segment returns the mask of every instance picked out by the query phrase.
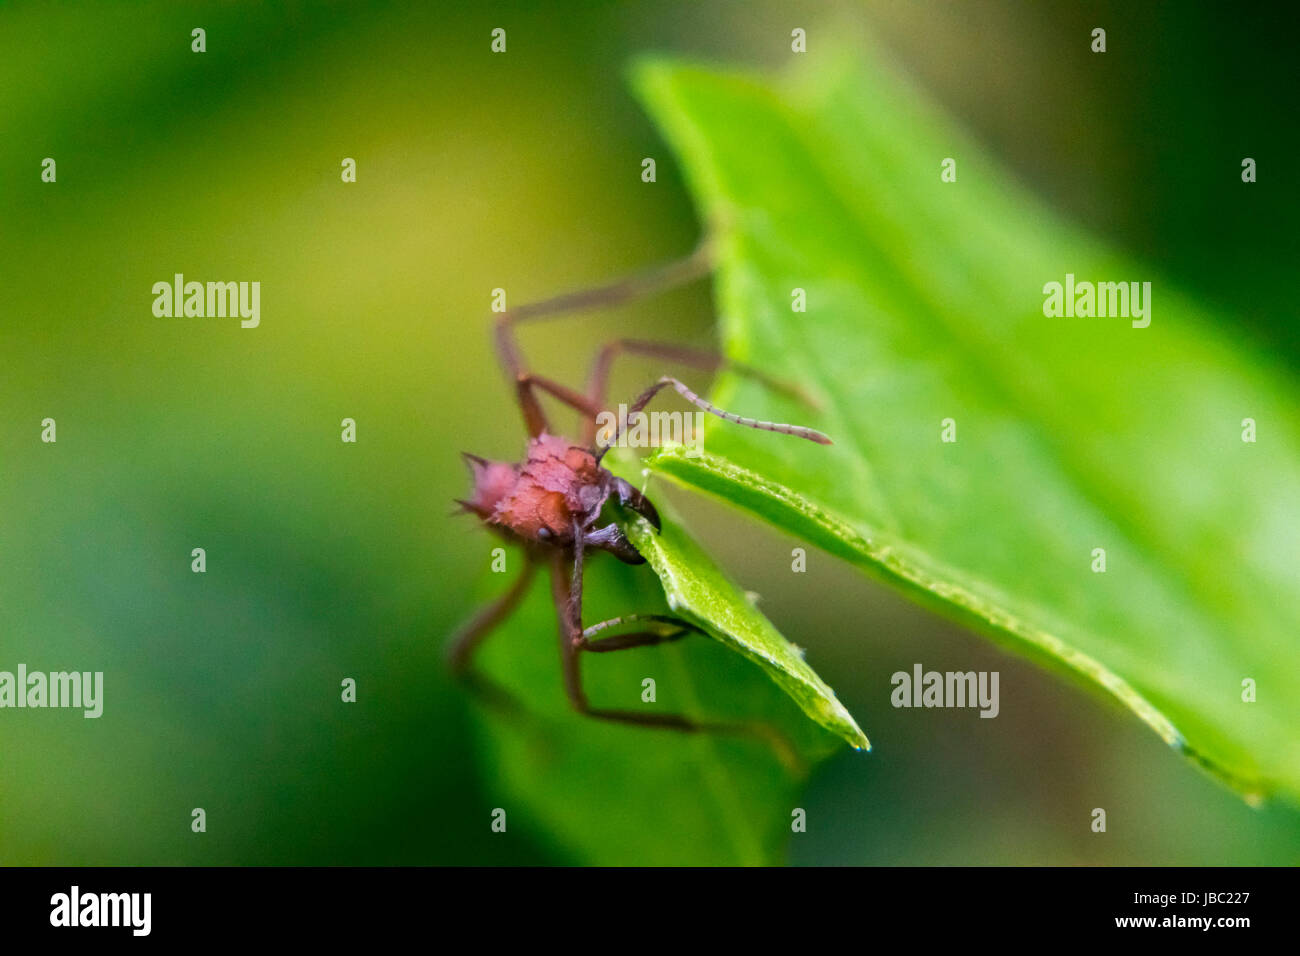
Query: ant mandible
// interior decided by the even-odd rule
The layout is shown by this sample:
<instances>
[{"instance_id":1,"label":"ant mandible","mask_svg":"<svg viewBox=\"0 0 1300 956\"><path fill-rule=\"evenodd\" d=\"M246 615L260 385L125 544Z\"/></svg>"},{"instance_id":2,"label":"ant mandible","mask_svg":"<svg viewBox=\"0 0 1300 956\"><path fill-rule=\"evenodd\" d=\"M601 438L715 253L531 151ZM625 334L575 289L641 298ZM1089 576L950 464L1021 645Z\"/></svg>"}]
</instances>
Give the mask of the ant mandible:
<instances>
[{"instance_id":1,"label":"ant mandible","mask_svg":"<svg viewBox=\"0 0 1300 956\"><path fill-rule=\"evenodd\" d=\"M530 436L522 463L493 462L463 452L473 478L472 496L457 503L524 551L523 569L510 589L479 612L453 636L448 648L449 666L455 675L469 678L472 655L484 639L513 612L527 592L538 566L547 563L558 621L563 680L570 703L578 713L601 720L687 732L709 731L752 735L766 740L787 763L796 763L782 735L763 723L709 723L678 715L592 707L582 687L580 661L582 652L606 652L657 645L703 630L691 622L663 614L629 614L584 627L582 621L584 555L591 550L607 551L628 565L646 562L616 523L596 527L607 500L644 517L658 532L660 520L656 509L639 490L601 465L602 458L620 437L616 427L606 441L597 441L597 418L604 409L609 372L614 358L623 352L657 358L712 372L724 367L801 398L801 390L712 352L632 339L616 339L599 349L583 393L528 371L514 336L518 322L622 303L703 277L712 269L708 246L702 244L692 255L645 274L499 313L495 325L495 347L501 364L513 386ZM663 376L642 392L628 408L626 421L632 421L663 388L671 387L695 407L733 423L829 444L831 439L815 429L742 417L712 405L674 377ZM544 392L583 415L582 444L552 434L536 392ZM637 622L659 628L596 638L608 629Z\"/></svg>"}]
</instances>

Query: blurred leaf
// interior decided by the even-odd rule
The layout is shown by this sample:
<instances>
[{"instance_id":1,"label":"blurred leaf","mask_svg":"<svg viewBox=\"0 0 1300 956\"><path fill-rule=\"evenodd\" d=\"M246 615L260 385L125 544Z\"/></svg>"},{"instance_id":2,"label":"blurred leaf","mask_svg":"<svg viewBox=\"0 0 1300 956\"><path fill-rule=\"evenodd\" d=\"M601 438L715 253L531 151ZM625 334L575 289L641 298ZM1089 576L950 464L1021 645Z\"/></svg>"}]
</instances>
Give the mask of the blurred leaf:
<instances>
[{"instance_id":1,"label":"blurred leaf","mask_svg":"<svg viewBox=\"0 0 1300 956\"><path fill-rule=\"evenodd\" d=\"M711 429L707 463L662 454L656 465L684 482L712 491L875 572L1025 654L1082 675L1123 702L1166 739L1249 795L1300 791L1300 593L1295 584L1300 530L1300 431L1294 382L1214 331L1216 319L1131 257L1109 250L1057 221L870 52L797 58L797 70L780 82L668 63L648 63L637 73L641 94L678 152L718 250L717 304L728 354L815 391L825 410L819 420L788 400L731 375L723 378L716 401L746 415L818 425L837 443L815 459L768 434L733 428ZM1090 281L1153 281L1151 325L1135 329L1126 318L1045 318L1042 289L1069 273ZM957 182L940 182L941 160L957 160ZM1244 418L1258 422L1259 442L1241 440ZM1258 702L1241 700L1246 678L1258 681ZM1092 572L1094 548L1105 548L1106 573ZM958 441L939 440L944 420L954 420ZM792 311L794 289L806 291L807 312Z\"/></svg>"}]
</instances>

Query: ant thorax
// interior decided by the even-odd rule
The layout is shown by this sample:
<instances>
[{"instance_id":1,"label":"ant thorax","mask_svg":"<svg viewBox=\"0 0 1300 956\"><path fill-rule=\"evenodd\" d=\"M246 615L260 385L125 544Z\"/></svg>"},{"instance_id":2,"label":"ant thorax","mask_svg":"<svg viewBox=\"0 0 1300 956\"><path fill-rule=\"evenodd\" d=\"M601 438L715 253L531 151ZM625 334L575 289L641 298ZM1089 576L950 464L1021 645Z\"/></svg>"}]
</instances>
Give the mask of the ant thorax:
<instances>
[{"instance_id":1,"label":"ant thorax","mask_svg":"<svg viewBox=\"0 0 1300 956\"><path fill-rule=\"evenodd\" d=\"M611 492L614 476L598 464L592 453L560 437L543 433L529 441L524 462L517 466L509 466L512 478L507 485L500 465L493 463L482 469L475 469L475 493L485 506L491 501L491 512L487 523L505 528L526 539L562 543L572 542L575 523L584 530L593 526Z\"/></svg>"},{"instance_id":2,"label":"ant thorax","mask_svg":"<svg viewBox=\"0 0 1300 956\"><path fill-rule=\"evenodd\" d=\"M465 454L474 481L473 498L459 502L465 509L481 518L486 524L530 542L564 547L574 545L577 535L582 537L584 547L608 551L630 564L644 561L614 524L595 529L605 503L613 495L618 503L646 517L657 529L660 521L654 508L635 488L600 465L594 452L544 432L529 441L524 461L518 465L491 461Z\"/></svg>"}]
</instances>

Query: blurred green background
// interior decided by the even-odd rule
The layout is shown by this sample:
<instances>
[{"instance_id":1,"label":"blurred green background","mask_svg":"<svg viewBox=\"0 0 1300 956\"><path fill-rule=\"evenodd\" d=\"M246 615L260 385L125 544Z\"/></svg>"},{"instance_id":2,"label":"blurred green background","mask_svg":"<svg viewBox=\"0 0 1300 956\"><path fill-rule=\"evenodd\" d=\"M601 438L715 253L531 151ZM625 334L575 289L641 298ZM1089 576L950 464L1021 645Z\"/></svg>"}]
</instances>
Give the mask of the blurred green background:
<instances>
[{"instance_id":1,"label":"blurred green background","mask_svg":"<svg viewBox=\"0 0 1300 956\"><path fill-rule=\"evenodd\" d=\"M1289 33L1265 14L1221 5L638 2L610 4L146 4L0 5L0 573L0 668L104 670L105 717L90 721L71 711L0 711L0 862L11 864L586 862L537 827L494 836L485 823L498 798L464 693L445 680L442 639L468 612L494 542L448 512L466 484L458 451L517 458L523 432L488 345L489 290L504 286L516 305L686 253L699 231L674 162L625 85L628 59L643 52L675 52L775 69L788 59L790 29L828 24L858 23L881 38L907 70L1047 199L1238 319L1234 334L1298 361L1294 316L1295 186L1283 164L1295 154ZM815 825L789 845L793 863L1293 863L1300 859L1300 812L1284 805L1252 809L1162 745L1132 717L935 618L825 557L792 589L787 540L713 504L671 494L694 528L838 693L878 746L868 758L844 751L816 773L802 803ZM524 334L535 368L576 381L596 343L623 333L708 346L713 322L707 283L608 313L562 320ZM918 662L939 669L1001 670L1002 713L995 723L962 711L892 710L883 676ZM262 282L262 327L243 331L235 320L154 318L150 286L175 274ZM632 393L655 369L628 362L613 391ZM1259 183L1243 190L1237 176L1243 154L1260 161ZM1088 832L1089 811L1114 807L1105 837ZM1106 27L1109 53L1089 54L1088 32ZM508 54L489 53L489 31L508 29ZM359 703L339 703L341 678L358 680ZM207 810L209 833L190 833L190 808ZM658 158L658 183L640 182L642 157ZM58 420L58 444L38 441L44 417ZM208 573L190 573L191 548L207 549ZM358 444L339 442L342 418L358 421ZM58 183L39 181L43 157L57 159ZM357 159L358 183L340 182L342 158ZM190 53L192 28L207 30L207 53Z\"/></svg>"}]
</instances>

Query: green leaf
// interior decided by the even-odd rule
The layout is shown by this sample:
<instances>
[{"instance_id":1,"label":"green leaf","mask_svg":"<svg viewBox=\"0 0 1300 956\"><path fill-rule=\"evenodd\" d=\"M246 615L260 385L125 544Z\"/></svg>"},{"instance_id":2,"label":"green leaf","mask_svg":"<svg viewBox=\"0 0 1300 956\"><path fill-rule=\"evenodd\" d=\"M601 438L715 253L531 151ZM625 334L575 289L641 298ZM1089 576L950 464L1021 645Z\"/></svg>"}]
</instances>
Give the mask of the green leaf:
<instances>
[{"instance_id":1,"label":"green leaf","mask_svg":"<svg viewBox=\"0 0 1300 956\"><path fill-rule=\"evenodd\" d=\"M837 442L814 457L796 443L730 425L709 429L710 458L695 463L665 452L651 466L725 498L860 565L1036 659L1068 670L1115 696L1170 742L1248 795L1300 794L1300 425L1296 385L1269 360L1224 337L1225 322L1131 256L1108 248L1058 220L869 50L797 58L797 70L780 81L659 61L637 71L639 91L679 155L719 256L716 292L727 354L808 388L823 409L818 413L733 375L722 378L714 400L741 414L818 426ZM1050 318L1044 315L1044 285L1070 273L1085 281L1151 281L1151 323L1142 329L1126 318ZM940 162L957 158L957 183L941 182ZM1246 417L1257 422L1258 442L1241 440ZM791 310L795 288L806 290L807 312ZM956 442L940 441L945 419L955 421ZM1257 701L1242 701L1246 679L1258 682ZM1093 571L1096 548L1105 550L1105 573Z\"/></svg>"},{"instance_id":2,"label":"green leaf","mask_svg":"<svg viewBox=\"0 0 1300 956\"><path fill-rule=\"evenodd\" d=\"M998 593L986 582L968 580L960 571L942 565L926 552L878 529L856 529L852 524L788 488L712 454L686 454L680 446L661 450L646 461L649 468L753 512L772 524L857 565L874 576L909 593L913 597L997 638L1005 632L1021 640L1021 649L1049 665L1062 664L1106 688L1126 704L1169 744L1182 746L1181 737L1170 721L1116 674L1098 662L1024 620L1004 613L1011 599Z\"/></svg>"},{"instance_id":3,"label":"green leaf","mask_svg":"<svg viewBox=\"0 0 1300 956\"><path fill-rule=\"evenodd\" d=\"M626 528L630 539L658 575L671 611L700 625L721 642L755 663L800 706L808 716L858 749L871 749L868 739L832 691L804 660L801 651L785 639L742 591L735 586L675 521L667 521L659 534L642 518L638 517Z\"/></svg>"}]
</instances>

